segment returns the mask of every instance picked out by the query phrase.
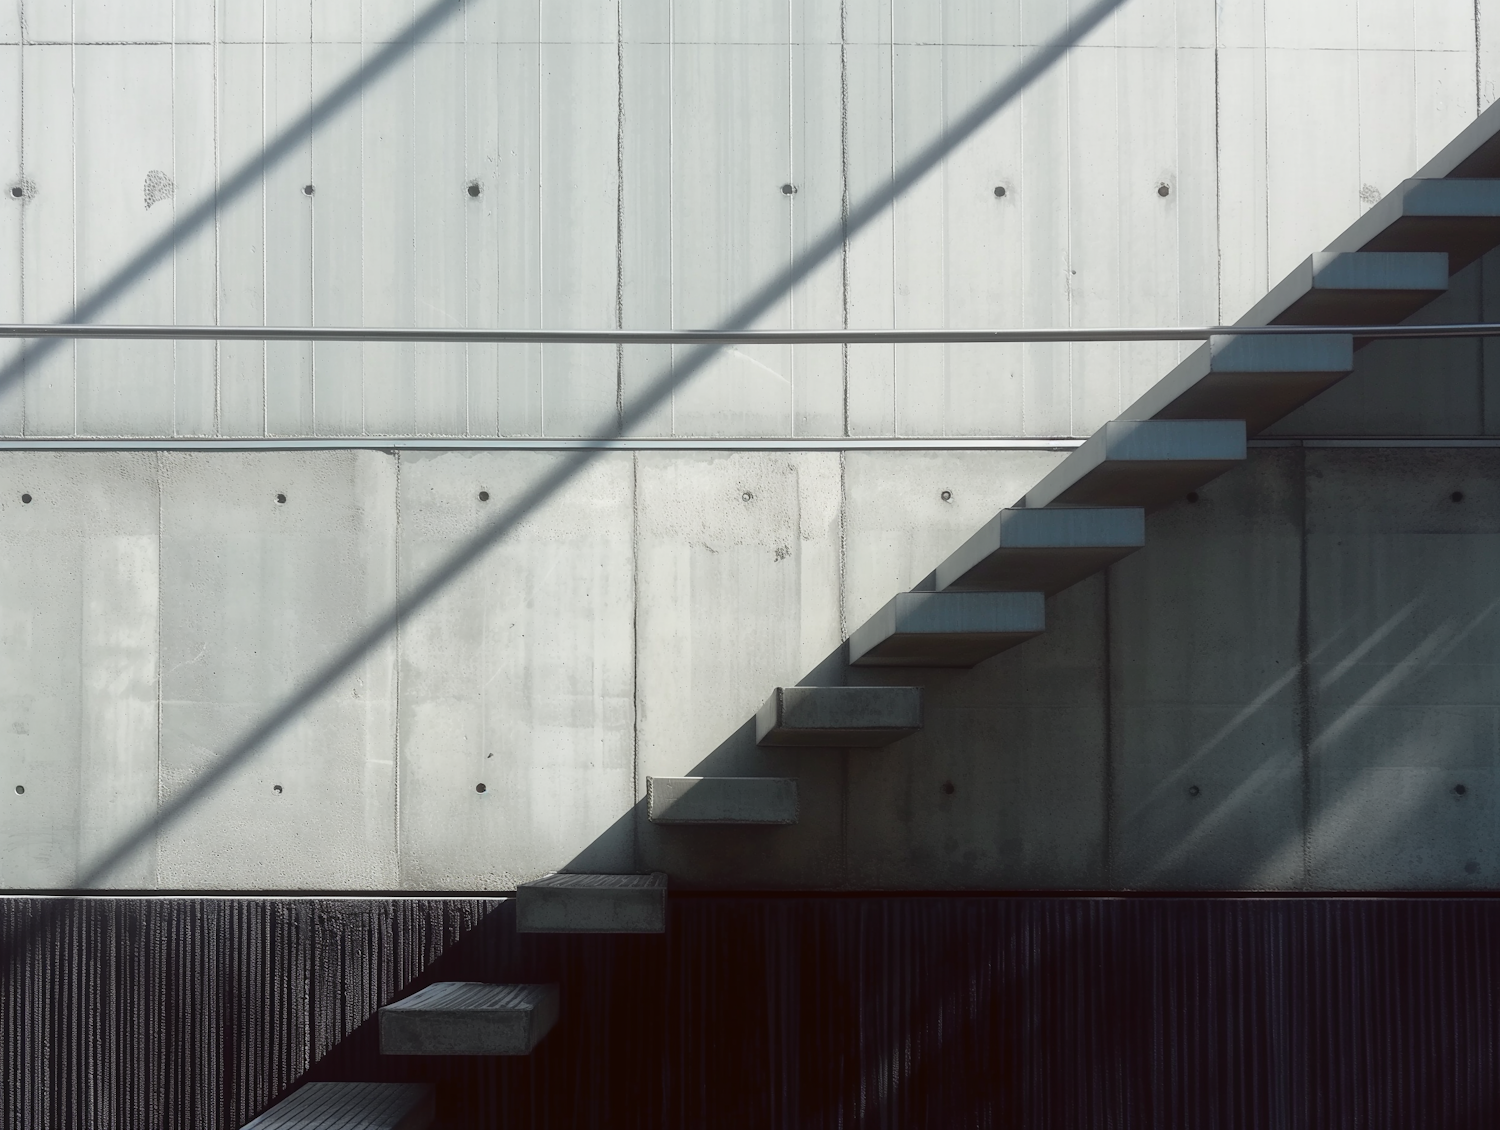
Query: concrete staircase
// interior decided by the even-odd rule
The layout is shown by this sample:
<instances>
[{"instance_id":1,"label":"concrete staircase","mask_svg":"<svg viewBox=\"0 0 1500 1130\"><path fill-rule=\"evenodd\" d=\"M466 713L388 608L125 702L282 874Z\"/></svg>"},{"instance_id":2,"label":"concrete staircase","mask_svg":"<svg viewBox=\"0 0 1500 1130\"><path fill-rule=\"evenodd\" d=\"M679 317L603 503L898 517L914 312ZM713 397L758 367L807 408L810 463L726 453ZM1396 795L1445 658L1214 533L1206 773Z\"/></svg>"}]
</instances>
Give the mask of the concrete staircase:
<instances>
[{"instance_id":1,"label":"concrete staircase","mask_svg":"<svg viewBox=\"0 0 1500 1130\"><path fill-rule=\"evenodd\" d=\"M1044 599L1144 546L1144 515L1187 495L1246 458L1246 440L1329 388L1352 370L1355 352L1368 342L1354 334L1218 336L1191 353L1123 413L1100 429L1011 507L1003 510L946 559L919 589L899 594L849 636L850 666L969 667L1045 631ZM1445 292L1451 275L1500 243L1500 110L1497 103L1412 178L1398 186L1322 251L1300 264L1237 323L1244 326L1375 325L1401 322ZM825 727L828 746L866 744L840 741L840 734L865 734L909 699L913 688L863 688L865 695L848 698L838 726ZM760 745L819 744L807 730L794 743L763 723L757 726ZM839 688L777 688L768 703L834 692Z\"/></svg>"},{"instance_id":2,"label":"concrete staircase","mask_svg":"<svg viewBox=\"0 0 1500 1130\"><path fill-rule=\"evenodd\" d=\"M1045 631L1044 598L1112 564L1145 544L1144 513L1167 505L1244 460L1247 439L1346 376L1363 341L1354 335L1225 337L1204 344L1075 451L1012 507L1004 509L937 567L925 588L899 594L849 637L849 661L853 666L970 667ZM1298 266L1240 321L1239 325L1375 325L1402 321L1446 290L1449 276L1500 243L1500 108L1497 102L1417 174L1377 203L1327 248ZM412 1055L522 1055L530 1053L558 1019L558 986L442 983L379 1010L382 1052ZM919 687L777 687L756 716L757 740L762 747L842 748L882 746L917 731L923 722ZM523 885L518 894L518 929L528 933L659 933L665 931L667 879L656 875L556 875ZM423 1130L434 1118L432 1089L422 1084L318 1083L306 1085L250 1123L244 1130ZM647 818L660 825L786 825L797 820L797 782L792 778L648 778Z\"/></svg>"}]
</instances>

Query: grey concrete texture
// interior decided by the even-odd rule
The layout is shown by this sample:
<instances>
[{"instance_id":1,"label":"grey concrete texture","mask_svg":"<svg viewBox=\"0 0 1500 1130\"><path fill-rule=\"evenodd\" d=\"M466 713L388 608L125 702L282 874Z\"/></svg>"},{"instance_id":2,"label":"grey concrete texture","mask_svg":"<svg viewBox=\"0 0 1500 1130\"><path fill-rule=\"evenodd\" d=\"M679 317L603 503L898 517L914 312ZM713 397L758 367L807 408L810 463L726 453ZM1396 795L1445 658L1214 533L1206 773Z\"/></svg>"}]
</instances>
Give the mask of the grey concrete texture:
<instances>
[{"instance_id":1,"label":"grey concrete texture","mask_svg":"<svg viewBox=\"0 0 1500 1130\"><path fill-rule=\"evenodd\" d=\"M432 1085L412 1083L323 1082L305 1084L279 1103L245 1125L242 1130L426 1130L435 1117L435 1095Z\"/></svg>"},{"instance_id":2,"label":"grey concrete texture","mask_svg":"<svg viewBox=\"0 0 1500 1130\"><path fill-rule=\"evenodd\" d=\"M798 781L790 778L758 777L647 777L647 817L655 825L792 825L798 823Z\"/></svg>"},{"instance_id":3,"label":"grey concrete texture","mask_svg":"<svg viewBox=\"0 0 1500 1130\"><path fill-rule=\"evenodd\" d=\"M1500 881L1500 667L1500 571L1500 451L1332 451L1307 452L1307 547L1310 811L1309 882L1323 888L1493 889Z\"/></svg>"},{"instance_id":4,"label":"grey concrete texture","mask_svg":"<svg viewBox=\"0 0 1500 1130\"><path fill-rule=\"evenodd\" d=\"M637 456L636 732L638 809L621 817L639 844L636 868L666 871L676 885L835 886L841 882L842 764L837 760L757 747L754 717L771 688L803 682L839 682L807 677L826 663L842 670L842 631L839 608L842 545L840 457L836 454L648 454ZM797 825L778 828L670 828L651 823L645 810L648 777L795 777L800 815Z\"/></svg>"},{"instance_id":5,"label":"grey concrete texture","mask_svg":"<svg viewBox=\"0 0 1500 1130\"><path fill-rule=\"evenodd\" d=\"M1245 424L1239 420L1117 420L1106 424L1027 492L1021 504L1031 509L1049 506L1138 506L1149 510L1163 506L1226 471L1245 458Z\"/></svg>"},{"instance_id":6,"label":"grey concrete texture","mask_svg":"<svg viewBox=\"0 0 1500 1130\"><path fill-rule=\"evenodd\" d=\"M664 933L666 928L668 876L660 872L645 874L554 874L518 886L516 894L516 925L519 933Z\"/></svg>"},{"instance_id":7,"label":"grey concrete texture","mask_svg":"<svg viewBox=\"0 0 1500 1130\"><path fill-rule=\"evenodd\" d=\"M179 453L160 456L160 714L159 785L164 801L193 780L252 725L272 715L305 678L396 599L397 479L395 459L376 451L331 453L222 453L210 459ZM155 882L167 888L201 886L324 889L397 886L395 727L397 658L395 640L386 640L363 656L354 672L276 735L269 744L158 836Z\"/></svg>"},{"instance_id":8,"label":"grey concrete texture","mask_svg":"<svg viewBox=\"0 0 1500 1130\"><path fill-rule=\"evenodd\" d=\"M1228 419L1244 421L1246 434L1254 435L1346 376L1353 367L1353 339L1347 335L1260 336L1240 337L1221 335L1207 341L1127 409L1122 418L1129 420L1171 419L1178 420Z\"/></svg>"},{"instance_id":9,"label":"grey concrete texture","mask_svg":"<svg viewBox=\"0 0 1500 1130\"><path fill-rule=\"evenodd\" d=\"M633 834L617 821L634 803L633 704L636 674L633 459L626 453L598 456L547 505L535 511L433 602L402 626L400 657L401 884L418 889L509 889L566 865L579 871L634 871ZM405 592L569 456L556 453L449 452L408 454L401 457L399 579Z\"/></svg>"},{"instance_id":10,"label":"grey concrete texture","mask_svg":"<svg viewBox=\"0 0 1500 1130\"><path fill-rule=\"evenodd\" d=\"M1441 252L1317 252L1301 263L1235 323L1243 326L1280 325L1390 325L1401 321L1446 291L1450 274L1447 256Z\"/></svg>"},{"instance_id":11,"label":"grey concrete texture","mask_svg":"<svg viewBox=\"0 0 1500 1130\"><path fill-rule=\"evenodd\" d=\"M940 564L934 578L936 590L1038 591L1050 595L1082 580L1143 546L1145 535L1145 514L1140 507L1004 509Z\"/></svg>"},{"instance_id":12,"label":"grey concrete texture","mask_svg":"<svg viewBox=\"0 0 1500 1130\"><path fill-rule=\"evenodd\" d=\"M116 837L151 815L157 803L160 575L158 458L155 454L0 455L0 679L5 715L0 728L0 887L68 887ZM155 852L144 852L117 876L121 886L154 886Z\"/></svg>"},{"instance_id":13,"label":"grey concrete texture","mask_svg":"<svg viewBox=\"0 0 1500 1130\"><path fill-rule=\"evenodd\" d=\"M466 982L442 982L430 985L408 997L379 1009L380 1053L390 1055L447 1056L454 1055L497 1056L528 1055L556 1024L560 1007L560 990L557 984L504 985Z\"/></svg>"},{"instance_id":14,"label":"grey concrete texture","mask_svg":"<svg viewBox=\"0 0 1500 1130\"><path fill-rule=\"evenodd\" d=\"M1127 887L1201 889L1291 888L1303 883L1299 625L1302 512L1299 450L1260 450L1244 465L1199 490L1197 502L1182 502L1149 518L1146 549L1117 565L1109 576L1111 883Z\"/></svg>"},{"instance_id":15,"label":"grey concrete texture","mask_svg":"<svg viewBox=\"0 0 1500 1130\"><path fill-rule=\"evenodd\" d=\"M756 715L756 739L758 746L830 748L886 746L921 729L923 722L921 691L918 687L891 687L802 686L775 688Z\"/></svg>"},{"instance_id":16,"label":"grey concrete texture","mask_svg":"<svg viewBox=\"0 0 1500 1130\"><path fill-rule=\"evenodd\" d=\"M869 619L850 634L848 648L850 666L915 667L970 667L1037 636L1045 630L1045 598L1041 592L995 592L922 591L897 594Z\"/></svg>"},{"instance_id":17,"label":"grey concrete texture","mask_svg":"<svg viewBox=\"0 0 1500 1130\"><path fill-rule=\"evenodd\" d=\"M147 322L610 326L686 326L711 324L804 252L953 121L1016 73L1021 58L1054 42L1073 48L1068 8L975 0L894 8L883 0L793 8L757 0L724 17L705 4L592 4L568 10L475 0L419 38L311 131L294 125L431 5L372 0L292 9L183 0L154 4L38 4L0 14L3 153L0 302L7 320L56 320L115 284L109 320ZM1212 0L1131 0L811 274L780 296L762 323L803 326L1209 324L1241 308L1466 127L1497 77L1491 13L1465 0L1426 0L1417 34L1403 5L1220 9ZM26 435L575 435L616 424L618 408L678 361L669 348L395 347L100 342L49 351L0 402L0 429ZM643 435L1087 435L1177 360L1176 347L963 347L836 347L722 350L702 375L634 428ZM280 140L282 156L238 183L235 175ZM132 272L120 267L161 238L166 251ZM212 219L183 232L176 226L206 203Z\"/></svg>"}]
</instances>

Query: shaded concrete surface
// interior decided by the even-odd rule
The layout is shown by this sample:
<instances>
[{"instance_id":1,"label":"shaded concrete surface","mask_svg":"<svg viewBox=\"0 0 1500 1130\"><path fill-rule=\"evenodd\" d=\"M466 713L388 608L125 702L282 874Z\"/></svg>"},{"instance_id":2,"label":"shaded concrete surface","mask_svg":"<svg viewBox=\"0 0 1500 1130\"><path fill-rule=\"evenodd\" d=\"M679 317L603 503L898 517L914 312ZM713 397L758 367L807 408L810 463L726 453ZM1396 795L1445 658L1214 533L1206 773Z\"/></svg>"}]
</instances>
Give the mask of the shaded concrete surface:
<instances>
[{"instance_id":1,"label":"shaded concrete surface","mask_svg":"<svg viewBox=\"0 0 1500 1130\"><path fill-rule=\"evenodd\" d=\"M1495 797L1500 751L1500 451L1327 451L1308 452L1308 635L1314 658L1309 666L1311 722L1310 880L1319 887L1424 888L1492 888L1500 878L1500 810Z\"/></svg>"},{"instance_id":2,"label":"shaded concrete surface","mask_svg":"<svg viewBox=\"0 0 1500 1130\"><path fill-rule=\"evenodd\" d=\"M1122 886L1225 889L1298 886L1303 881L1299 653L1301 490L1299 450L1260 450L1245 464L1148 520L1146 547L1112 569L1109 580L1109 651L1111 734L1111 879Z\"/></svg>"}]
</instances>

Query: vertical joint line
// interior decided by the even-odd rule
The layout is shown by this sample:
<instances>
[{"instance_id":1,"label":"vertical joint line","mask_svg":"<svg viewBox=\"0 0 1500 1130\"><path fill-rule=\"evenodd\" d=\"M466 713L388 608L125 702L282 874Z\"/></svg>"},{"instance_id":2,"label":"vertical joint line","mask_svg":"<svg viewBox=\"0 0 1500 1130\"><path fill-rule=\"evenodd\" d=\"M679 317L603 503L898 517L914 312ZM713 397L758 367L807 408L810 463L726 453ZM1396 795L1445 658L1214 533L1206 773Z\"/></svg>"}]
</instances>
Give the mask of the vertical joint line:
<instances>
[{"instance_id":1,"label":"vertical joint line","mask_svg":"<svg viewBox=\"0 0 1500 1130\"><path fill-rule=\"evenodd\" d=\"M616 2L617 61L617 121L616 170L617 182L616 205L616 230L615 327L623 330L623 260L625 169L625 97L624 90L625 62L623 44L623 2ZM616 394L615 405L617 434L624 433L624 391L623 344L616 344Z\"/></svg>"},{"instance_id":2,"label":"vertical joint line","mask_svg":"<svg viewBox=\"0 0 1500 1130\"><path fill-rule=\"evenodd\" d=\"M847 48L847 0L841 0L840 9L840 134L841 190L840 224L841 232L841 293L842 327L847 330L850 324L849 311L849 275L850 265L849 230L851 191L850 180L849 125L849 82ZM841 347L841 377L843 433L846 437L850 434L849 373L849 347L846 341Z\"/></svg>"},{"instance_id":3,"label":"vertical joint line","mask_svg":"<svg viewBox=\"0 0 1500 1130\"><path fill-rule=\"evenodd\" d=\"M1312 709L1309 637L1307 513L1308 503L1307 448L1298 443L1297 456L1300 514L1298 619L1297 628L1299 766L1301 800L1300 813L1302 886L1307 889L1311 881L1312 768L1311 763L1312 728Z\"/></svg>"},{"instance_id":4,"label":"vertical joint line","mask_svg":"<svg viewBox=\"0 0 1500 1130\"><path fill-rule=\"evenodd\" d=\"M1103 571L1102 624L1103 673L1101 699L1103 731L1102 736L1103 784L1102 851L1101 863L1107 890L1115 885L1114 818L1116 783L1113 718L1113 658L1111 590L1114 571L1112 565Z\"/></svg>"}]
</instances>

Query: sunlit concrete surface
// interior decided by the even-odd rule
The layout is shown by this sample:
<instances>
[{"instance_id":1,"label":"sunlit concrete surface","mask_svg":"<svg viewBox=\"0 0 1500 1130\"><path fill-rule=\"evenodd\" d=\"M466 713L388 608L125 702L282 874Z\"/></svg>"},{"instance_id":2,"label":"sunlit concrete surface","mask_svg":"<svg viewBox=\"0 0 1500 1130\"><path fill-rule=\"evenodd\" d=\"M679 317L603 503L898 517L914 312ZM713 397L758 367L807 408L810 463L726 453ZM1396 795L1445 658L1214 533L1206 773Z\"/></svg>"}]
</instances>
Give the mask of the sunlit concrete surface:
<instances>
[{"instance_id":1,"label":"sunlit concrete surface","mask_svg":"<svg viewBox=\"0 0 1500 1130\"><path fill-rule=\"evenodd\" d=\"M1468 0L1399 5L1122 0L1091 30L1072 24L1093 6L1034 0L851 0L847 3L592 0L563 7L498 0L273 4L153 0L128 5L29 1L0 15L0 266L0 319L258 324L608 327L710 327L832 232L837 246L756 319L761 326L1155 325L1228 323L1436 153L1493 99L1500 71L1500 16ZM37 349L22 367L14 343L1 345L0 432L13 435L576 435L614 429L649 384L680 360L667 348L89 343ZM693 381L629 428L640 435L1086 435L1131 402L1182 355L1178 345L795 347L726 349ZM928 172L842 242L842 219L1037 53L1055 47L1065 52Z\"/></svg>"}]
</instances>

